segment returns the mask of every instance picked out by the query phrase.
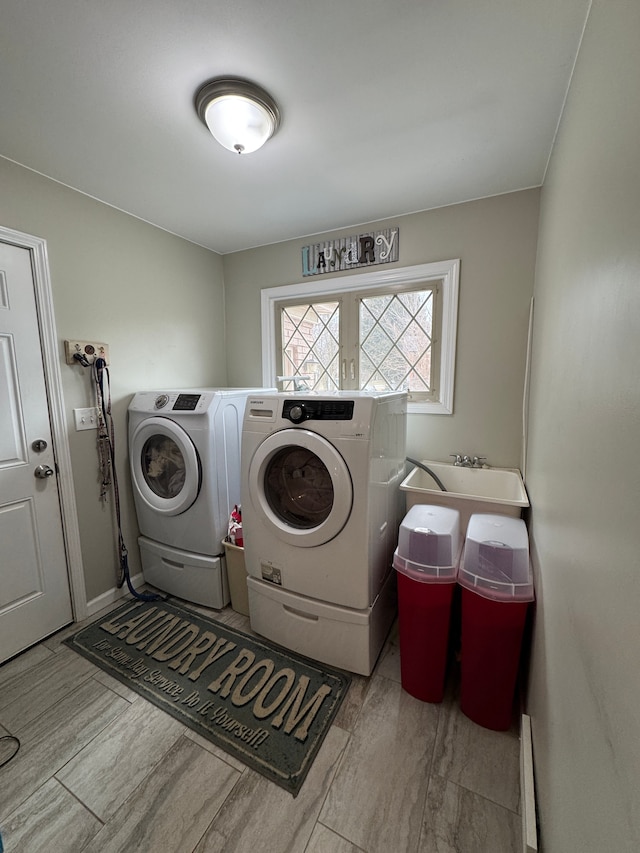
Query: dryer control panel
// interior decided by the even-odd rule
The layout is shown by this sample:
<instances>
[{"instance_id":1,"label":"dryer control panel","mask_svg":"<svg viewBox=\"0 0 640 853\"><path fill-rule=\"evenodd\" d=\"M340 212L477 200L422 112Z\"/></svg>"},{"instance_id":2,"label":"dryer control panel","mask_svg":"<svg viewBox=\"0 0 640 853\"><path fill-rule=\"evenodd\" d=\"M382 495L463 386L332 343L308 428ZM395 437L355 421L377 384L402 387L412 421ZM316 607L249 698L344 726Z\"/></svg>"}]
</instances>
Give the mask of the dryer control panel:
<instances>
[{"instance_id":1,"label":"dryer control panel","mask_svg":"<svg viewBox=\"0 0 640 853\"><path fill-rule=\"evenodd\" d=\"M297 424L307 420L353 420L354 400L327 400L305 399L286 399L283 404L282 416Z\"/></svg>"},{"instance_id":2,"label":"dryer control panel","mask_svg":"<svg viewBox=\"0 0 640 853\"><path fill-rule=\"evenodd\" d=\"M202 398L202 394L180 393L173 395L162 393L157 395L154 401L154 409L159 410L165 408L171 403L170 409L173 411L195 411L199 402Z\"/></svg>"}]
</instances>

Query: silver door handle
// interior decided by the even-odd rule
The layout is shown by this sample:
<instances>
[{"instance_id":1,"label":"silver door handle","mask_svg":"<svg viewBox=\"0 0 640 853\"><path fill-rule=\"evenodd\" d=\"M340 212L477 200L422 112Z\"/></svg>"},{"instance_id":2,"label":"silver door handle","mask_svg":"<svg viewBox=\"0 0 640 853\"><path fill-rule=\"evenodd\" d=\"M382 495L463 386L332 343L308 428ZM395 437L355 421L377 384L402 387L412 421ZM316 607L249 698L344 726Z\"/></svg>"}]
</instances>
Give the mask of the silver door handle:
<instances>
[{"instance_id":1,"label":"silver door handle","mask_svg":"<svg viewBox=\"0 0 640 853\"><path fill-rule=\"evenodd\" d=\"M54 475L54 470L50 466L46 465L38 465L35 469L34 473L36 478L41 479L45 479Z\"/></svg>"}]
</instances>

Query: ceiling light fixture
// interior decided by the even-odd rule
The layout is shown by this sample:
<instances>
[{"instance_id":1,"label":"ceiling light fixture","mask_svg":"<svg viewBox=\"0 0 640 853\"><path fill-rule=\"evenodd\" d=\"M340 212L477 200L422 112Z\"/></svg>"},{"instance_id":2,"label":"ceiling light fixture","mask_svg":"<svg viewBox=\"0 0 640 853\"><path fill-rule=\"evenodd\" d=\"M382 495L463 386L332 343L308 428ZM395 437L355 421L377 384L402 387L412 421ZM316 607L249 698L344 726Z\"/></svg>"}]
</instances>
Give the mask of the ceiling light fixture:
<instances>
[{"instance_id":1,"label":"ceiling light fixture","mask_svg":"<svg viewBox=\"0 0 640 853\"><path fill-rule=\"evenodd\" d=\"M255 152L276 132L280 123L280 112L273 98L263 89L250 81L238 78L220 77L212 80L202 86L196 95L195 106L198 116L208 128L214 137L223 147L240 154Z\"/></svg>"}]
</instances>

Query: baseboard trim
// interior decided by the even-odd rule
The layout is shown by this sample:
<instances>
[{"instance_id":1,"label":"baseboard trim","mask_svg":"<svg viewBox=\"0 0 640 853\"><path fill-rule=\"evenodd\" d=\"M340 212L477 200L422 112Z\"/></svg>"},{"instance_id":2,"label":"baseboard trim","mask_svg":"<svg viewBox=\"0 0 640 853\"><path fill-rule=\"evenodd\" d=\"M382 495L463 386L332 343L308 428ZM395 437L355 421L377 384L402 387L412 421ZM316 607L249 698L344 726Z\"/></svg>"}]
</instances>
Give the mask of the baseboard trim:
<instances>
[{"instance_id":1,"label":"baseboard trim","mask_svg":"<svg viewBox=\"0 0 640 853\"><path fill-rule=\"evenodd\" d=\"M126 584L120 588L114 587L93 599L87 602L87 615L91 616L113 603L121 599L130 594ZM145 582L143 575L140 573L131 578L131 583L135 588L142 587Z\"/></svg>"},{"instance_id":2,"label":"baseboard trim","mask_svg":"<svg viewBox=\"0 0 640 853\"><path fill-rule=\"evenodd\" d=\"M522 847L523 853L538 853L538 846L535 793L531 728L531 718L524 713L521 718L520 761L521 810L522 818Z\"/></svg>"}]
</instances>

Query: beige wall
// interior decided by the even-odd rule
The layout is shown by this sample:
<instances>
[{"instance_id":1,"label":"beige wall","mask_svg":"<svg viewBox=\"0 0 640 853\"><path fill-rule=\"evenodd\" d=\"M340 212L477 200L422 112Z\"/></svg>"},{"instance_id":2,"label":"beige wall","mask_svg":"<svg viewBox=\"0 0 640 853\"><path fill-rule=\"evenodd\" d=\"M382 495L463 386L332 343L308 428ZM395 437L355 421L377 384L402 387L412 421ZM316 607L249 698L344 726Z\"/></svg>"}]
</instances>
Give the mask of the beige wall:
<instances>
[{"instance_id":1,"label":"beige wall","mask_svg":"<svg viewBox=\"0 0 640 853\"><path fill-rule=\"evenodd\" d=\"M261 361L260 290L265 288L302 282L301 247L331 237L396 226L400 229L400 260L394 267L461 258L461 266L454 416L432 415L410 415L408 430L408 453L419 458L449 461L448 454L457 452L487 456L492 465L519 467L522 441L522 398L530 301L533 288L539 196L539 190L530 190L389 220L223 256L228 338L228 376L231 384L248 385L262 382Z\"/></svg>"},{"instance_id":2,"label":"beige wall","mask_svg":"<svg viewBox=\"0 0 640 853\"><path fill-rule=\"evenodd\" d=\"M640 849L640 539L637 532L640 515L640 380L640 99L637 92L640 75L640 4L617 0L594 0L542 197L538 265L535 292L535 325L527 483L533 507L532 532L538 591L538 601L529 696L544 853L629 853Z\"/></svg>"},{"instance_id":3,"label":"beige wall","mask_svg":"<svg viewBox=\"0 0 640 853\"><path fill-rule=\"evenodd\" d=\"M115 585L115 561L110 507L100 505L95 431L75 432L72 409L94 404L88 370L64 365L63 339L94 339L110 344L113 409L117 438L117 469L121 485L125 541L128 545L132 575L139 571L138 534L129 484L127 451L126 410L132 394L138 390L177 386L226 385L226 375L223 286L221 257L8 162L0 159L0 221L5 227L35 235L47 240L66 410L88 600L93 599Z\"/></svg>"}]
</instances>

